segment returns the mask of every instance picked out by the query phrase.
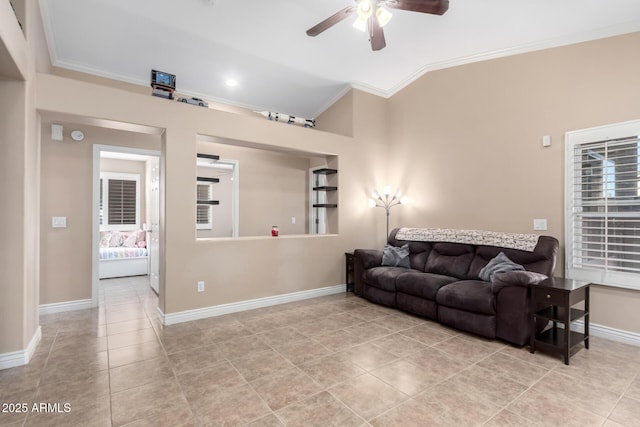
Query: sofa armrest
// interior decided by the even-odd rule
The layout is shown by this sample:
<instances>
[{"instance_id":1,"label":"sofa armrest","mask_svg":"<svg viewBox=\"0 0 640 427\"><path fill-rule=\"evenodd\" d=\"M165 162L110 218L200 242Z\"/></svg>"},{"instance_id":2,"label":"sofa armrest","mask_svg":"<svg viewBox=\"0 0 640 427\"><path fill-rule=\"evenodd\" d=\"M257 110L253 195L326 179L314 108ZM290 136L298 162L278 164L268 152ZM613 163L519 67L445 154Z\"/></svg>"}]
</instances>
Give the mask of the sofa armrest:
<instances>
[{"instance_id":1,"label":"sofa armrest","mask_svg":"<svg viewBox=\"0 0 640 427\"><path fill-rule=\"evenodd\" d=\"M372 249L356 249L354 252L354 259L361 261L363 269L368 269L379 266L382 264L383 251Z\"/></svg>"},{"instance_id":2,"label":"sofa armrest","mask_svg":"<svg viewBox=\"0 0 640 427\"><path fill-rule=\"evenodd\" d=\"M540 273L528 271L512 271L496 275L496 276L491 285L491 289L494 294L498 293L503 289L507 287L514 286L528 287L547 279L549 277Z\"/></svg>"},{"instance_id":3,"label":"sofa armrest","mask_svg":"<svg viewBox=\"0 0 640 427\"><path fill-rule=\"evenodd\" d=\"M362 295L364 288L364 274L366 270L382 265L382 251L370 249L356 249L354 252L354 293L357 295Z\"/></svg>"}]
</instances>

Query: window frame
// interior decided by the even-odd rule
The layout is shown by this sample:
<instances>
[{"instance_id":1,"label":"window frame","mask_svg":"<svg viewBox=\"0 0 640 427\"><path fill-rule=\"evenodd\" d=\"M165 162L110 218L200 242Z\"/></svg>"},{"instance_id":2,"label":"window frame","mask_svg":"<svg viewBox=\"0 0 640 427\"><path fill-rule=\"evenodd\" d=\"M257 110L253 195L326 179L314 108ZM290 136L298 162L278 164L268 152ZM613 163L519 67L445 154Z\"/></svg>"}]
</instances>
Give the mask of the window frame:
<instances>
[{"instance_id":1,"label":"window frame","mask_svg":"<svg viewBox=\"0 0 640 427\"><path fill-rule=\"evenodd\" d=\"M575 237L574 233L575 187L574 183L576 178L574 171L576 145L607 141L630 137L640 137L640 120L625 122L591 128L568 132L565 135L565 193L564 197L565 201L565 277L579 280L583 280L602 285L640 290L640 273L623 272L610 270L605 267L601 269L591 268L582 268L574 263L574 255ZM609 213L608 204L605 204L606 211L605 215ZM604 187L604 193L611 189Z\"/></svg>"},{"instance_id":2,"label":"window frame","mask_svg":"<svg viewBox=\"0 0 640 427\"><path fill-rule=\"evenodd\" d=\"M100 231L135 231L141 229L141 223L140 219L141 213L141 205L140 182L141 178L139 174L108 172L100 172L100 181L102 185L101 189L103 218L108 221L109 215L109 203L108 199L109 189L109 180L116 180L135 181L136 185L136 203L135 224L99 224Z\"/></svg>"}]
</instances>

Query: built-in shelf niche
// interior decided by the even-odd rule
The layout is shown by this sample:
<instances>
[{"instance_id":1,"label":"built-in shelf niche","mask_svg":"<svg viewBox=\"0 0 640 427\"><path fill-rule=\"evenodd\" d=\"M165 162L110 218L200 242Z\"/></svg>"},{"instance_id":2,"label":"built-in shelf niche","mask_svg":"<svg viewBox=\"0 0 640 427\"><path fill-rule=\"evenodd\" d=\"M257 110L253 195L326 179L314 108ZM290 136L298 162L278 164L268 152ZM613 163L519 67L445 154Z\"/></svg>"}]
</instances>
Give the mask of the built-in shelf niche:
<instances>
[{"instance_id":1,"label":"built-in shelf niche","mask_svg":"<svg viewBox=\"0 0 640 427\"><path fill-rule=\"evenodd\" d=\"M315 194L313 206L315 213L315 222L313 230L314 234L324 234L334 232L337 219L336 208L338 207L337 200L337 174L338 170L333 168L321 168L313 170L313 174L314 180L312 188ZM324 217L324 226L320 223Z\"/></svg>"},{"instance_id":2,"label":"built-in shelf niche","mask_svg":"<svg viewBox=\"0 0 640 427\"><path fill-rule=\"evenodd\" d=\"M219 178L198 176L196 178L196 182L209 183L220 183ZM217 161L221 158L217 155L208 154L202 153L197 153L197 158L207 159L213 161ZM197 205L218 205L221 203L217 200L197 200Z\"/></svg>"}]
</instances>

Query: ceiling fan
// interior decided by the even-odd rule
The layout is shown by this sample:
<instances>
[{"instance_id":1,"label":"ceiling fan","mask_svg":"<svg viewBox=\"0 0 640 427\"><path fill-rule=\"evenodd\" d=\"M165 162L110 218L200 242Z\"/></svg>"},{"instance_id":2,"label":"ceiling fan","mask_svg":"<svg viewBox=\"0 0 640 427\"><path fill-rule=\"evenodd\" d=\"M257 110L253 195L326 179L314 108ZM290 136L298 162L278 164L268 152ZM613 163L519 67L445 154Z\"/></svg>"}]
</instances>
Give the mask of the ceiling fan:
<instances>
[{"instance_id":1,"label":"ceiling fan","mask_svg":"<svg viewBox=\"0 0 640 427\"><path fill-rule=\"evenodd\" d=\"M353 25L356 28L369 33L372 50L375 51L383 49L386 45L382 27L388 23L392 15L387 8L411 11L438 15L442 15L448 10L449 4L449 0L356 0L356 6L348 6L306 31L306 35L314 37L336 24L345 19L355 11L357 14L357 18Z\"/></svg>"}]
</instances>

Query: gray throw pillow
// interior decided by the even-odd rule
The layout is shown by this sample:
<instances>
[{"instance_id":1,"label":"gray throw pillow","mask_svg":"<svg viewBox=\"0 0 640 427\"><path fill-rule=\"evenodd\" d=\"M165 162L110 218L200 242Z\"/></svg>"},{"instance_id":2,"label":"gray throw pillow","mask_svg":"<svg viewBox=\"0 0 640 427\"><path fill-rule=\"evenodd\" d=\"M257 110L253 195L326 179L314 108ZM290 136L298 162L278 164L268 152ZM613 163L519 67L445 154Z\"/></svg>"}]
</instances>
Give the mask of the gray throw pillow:
<instances>
[{"instance_id":1,"label":"gray throw pillow","mask_svg":"<svg viewBox=\"0 0 640 427\"><path fill-rule=\"evenodd\" d=\"M406 268L410 268L409 251L409 245L405 244L404 246L398 247L390 245L385 245L383 252L382 265L385 266L394 266Z\"/></svg>"},{"instance_id":2,"label":"gray throw pillow","mask_svg":"<svg viewBox=\"0 0 640 427\"><path fill-rule=\"evenodd\" d=\"M495 275L511 271L523 271L526 269L522 266L512 261L501 251L498 255L491 260L489 262L485 267L480 270L479 277L484 281L492 282Z\"/></svg>"}]
</instances>

